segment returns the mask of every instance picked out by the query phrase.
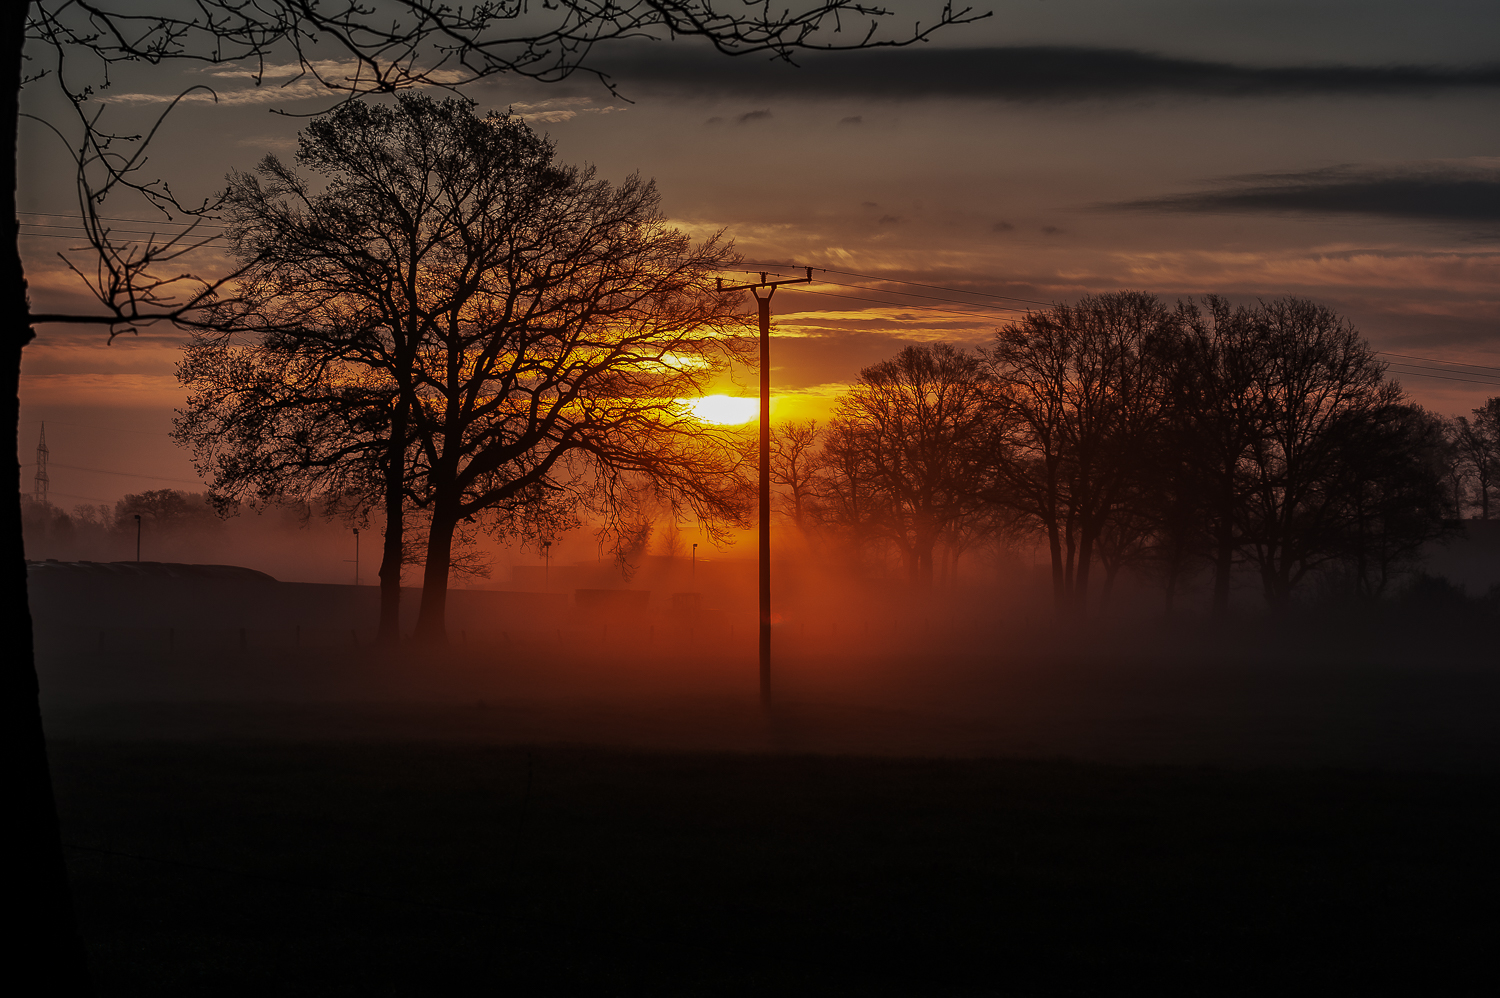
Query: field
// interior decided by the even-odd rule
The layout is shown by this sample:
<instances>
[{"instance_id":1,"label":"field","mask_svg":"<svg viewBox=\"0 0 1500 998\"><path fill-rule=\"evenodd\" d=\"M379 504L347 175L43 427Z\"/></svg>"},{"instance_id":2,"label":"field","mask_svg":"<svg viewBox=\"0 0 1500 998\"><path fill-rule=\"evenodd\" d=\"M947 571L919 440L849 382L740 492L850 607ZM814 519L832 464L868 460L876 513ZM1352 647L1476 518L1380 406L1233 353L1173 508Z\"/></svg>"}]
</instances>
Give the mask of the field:
<instances>
[{"instance_id":1,"label":"field","mask_svg":"<svg viewBox=\"0 0 1500 998\"><path fill-rule=\"evenodd\" d=\"M1500 686L1489 625L1223 632L967 633L908 625L862 642L782 632L771 712L756 705L753 648L743 633L706 647L666 633L587 632L429 651L213 638L217 647L153 632L42 636L41 681L70 868L94 974L104 995L750 995L1489 994L1500 882Z\"/></svg>"},{"instance_id":2,"label":"field","mask_svg":"<svg viewBox=\"0 0 1500 998\"><path fill-rule=\"evenodd\" d=\"M1500 788L1494 775L1110 765L1049 761L641 751L583 747L340 740L68 740L54 744L53 755L78 907L103 995L378 995L501 993L548 995L935 995L1488 993L1494 936Z\"/></svg>"}]
</instances>

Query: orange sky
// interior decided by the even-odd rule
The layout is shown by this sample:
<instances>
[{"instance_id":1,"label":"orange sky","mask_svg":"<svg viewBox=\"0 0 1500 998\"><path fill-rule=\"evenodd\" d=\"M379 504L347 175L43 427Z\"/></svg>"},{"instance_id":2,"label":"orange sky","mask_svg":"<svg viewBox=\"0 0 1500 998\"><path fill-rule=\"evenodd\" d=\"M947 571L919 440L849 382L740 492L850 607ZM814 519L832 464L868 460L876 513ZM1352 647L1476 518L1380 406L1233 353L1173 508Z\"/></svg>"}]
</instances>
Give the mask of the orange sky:
<instances>
[{"instance_id":1,"label":"orange sky","mask_svg":"<svg viewBox=\"0 0 1500 998\"><path fill-rule=\"evenodd\" d=\"M1057 0L995 5L996 17L905 53L804 60L801 70L706 56L683 44L606 51L620 96L583 77L550 86L500 79L469 91L483 108L513 108L555 139L561 161L594 164L606 179L638 172L656 178L668 218L695 235L726 229L747 261L826 267L806 292L785 288L774 299L776 418L825 417L843 384L912 340L982 345L1022 301L1070 301L1085 293L1137 287L1172 297L1213 291L1243 300L1294 293L1327 303L1355 321L1419 402L1442 413L1462 413L1500 392L1500 74L1470 70L1500 64L1500 6L1451 0L1422 4L1317 0L1294 7L1260 2ZM28 485L40 422L47 421L53 499L65 507L157 487L192 488L191 464L164 436L182 396L173 377L181 335L152 329L107 345L98 329L50 327L25 354L19 451ZM161 135L153 164L185 197L202 197L268 152L289 155L300 120L267 111L316 112L318 95L305 89L255 89L242 72L124 67L108 94L115 121L137 124L185 85L212 84L221 98L179 108ZM22 130L23 243L35 308L88 308L56 254L74 245L74 196L57 139L31 125ZM122 219L148 219L145 207L119 198L105 212ZM36 90L26 110L56 119L62 111ZM737 395L753 383L745 373L719 389ZM879 284L857 274L936 286Z\"/></svg>"}]
</instances>

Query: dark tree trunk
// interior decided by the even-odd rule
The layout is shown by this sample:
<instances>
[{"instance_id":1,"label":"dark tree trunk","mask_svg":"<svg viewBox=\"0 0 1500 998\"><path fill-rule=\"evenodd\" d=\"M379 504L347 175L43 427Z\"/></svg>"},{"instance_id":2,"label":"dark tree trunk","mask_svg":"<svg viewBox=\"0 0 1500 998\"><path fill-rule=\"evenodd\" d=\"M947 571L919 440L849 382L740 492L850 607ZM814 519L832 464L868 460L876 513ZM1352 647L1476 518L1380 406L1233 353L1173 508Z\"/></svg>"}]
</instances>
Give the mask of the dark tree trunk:
<instances>
[{"instance_id":1,"label":"dark tree trunk","mask_svg":"<svg viewBox=\"0 0 1500 998\"><path fill-rule=\"evenodd\" d=\"M401 579L404 551L404 477L406 440L408 435L406 404L398 401L392 420L385 469L385 524L380 579L380 609L378 637L381 642L392 643L399 641L400 628Z\"/></svg>"},{"instance_id":2,"label":"dark tree trunk","mask_svg":"<svg viewBox=\"0 0 1500 998\"><path fill-rule=\"evenodd\" d=\"M423 589L416 628L417 640L438 644L446 643L446 598L451 560L451 550L458 517L446 504L435 504L430 527L424 575Z\"/></svg>"},{"instance_id":3,"label":"dark tree trunk","mask_svg":"<svg viewBox=\"0 0 1500 998\"><path fill-rule=\"evenodd\" d=\"M1057 522L1054 518L1047 523L1048 541L1052 567L1054 594L1054 608L1061 613L1066 605L1067 592L1061 540Z\"/></svg>"},{"instance_id":4,"label":"dark tree trunk","mask_svg":"<svg viewBox=\"0 0 1500 998\"><path fill-rule=\"evenodd\" d=\"M39 685L35 669L33 631L29 608L20 501L20 465L14 461L6 490L6 563L11 566L13 602L9 663L4 669L10 781L7 832L12 837L8 908L12 913L10 979L23 988L51 995L91 995L84 950L73 912L39 704ZM0 186L8 203L3 215L8 230L0 241L0 294L9 295L10 306L4 311L14 317L5 336L7 351L3 390L6 418L13 440L19 433L19 377L23 349L35 335L25 317L29 314L27 287L19 247L16 209L18 112L27 3L17 3L4 18L0 38L0 67L12 93L0 108L0 125L9 138L11 152L3 160Z\"/></svg>"},{"instance_id":5,"label":"dark tree trunk","mask_svg":"<svg viewBox=\"0 0 1500 998\"><path fill-rule=\"evenodd\" d=\"M1098 530L1085 521L1080 532L1080 538L1077 555L1077 566L1074 579L1074 612L1080 618L1087 616L1087 597L1093 557L1093 550Z\"/></svg>"},{"instance_id":6,"label":"dark tree trunk","mask_svg":"<svg viewBox=\"0 0 1500 998\"><path fill-rule=\"evenodd\" d=\"M1223 616L1228 614L1232 568L1235 549L1233 516L1227 504L1219 512L1216 535L1215 575L1212 608L1216 615Z\"/></svg>"}]
</instances>

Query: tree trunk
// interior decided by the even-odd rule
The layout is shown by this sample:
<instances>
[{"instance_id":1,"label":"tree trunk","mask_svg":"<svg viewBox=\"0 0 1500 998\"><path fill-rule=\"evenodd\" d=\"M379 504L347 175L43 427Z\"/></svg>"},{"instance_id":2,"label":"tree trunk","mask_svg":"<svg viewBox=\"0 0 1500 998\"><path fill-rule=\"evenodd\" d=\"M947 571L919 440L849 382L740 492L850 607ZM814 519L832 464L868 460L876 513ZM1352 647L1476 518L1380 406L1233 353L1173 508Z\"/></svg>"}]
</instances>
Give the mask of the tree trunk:
<instances>
[{"instance_id":1,"label":"tree trunk","mask_svg":"<svg viewBox=\"0 0 1500 998\"><path fill-rule=\"evenodd\" d=\"M400 640L400 621L401 581L404 551L404 475L406 440L408 433L406 405L399 400L393 413L385 467L385 522L380 579L380 607L378 640L392 644Z\"/></svg>"},{"instance_id":2,"label":"tree trunk","mask_svg":"<svg viewBox=\"0 0 1500 998\"><path fill-rule=\"evenodd\" d=\"M1057 523L1054 518L1047 523L1047 529L1052 568L1054 591L1054 607L1060 614L1066 605L1067 593L1061 541Z\"/></svg>"},{"instance_id":3,"label":"tree trunk","mask_svg":"<svg viewBox=\"0 0 1500 998\"><path fill-rule=\"evenodd\" d=\"M1077 555L1077 566L1074 585L1075 590L1074 609L1079 619L1087 616L1087 600L1090 572L1092 565L1092 556L1098 528L1090 526L1086 520L1080 531L1081 535Z\"/></svg>"},{"instance_id":4,"label":"tree trunk","mask_svg":"<svg viewBox=\"0 0 1500 998\"><path fill-rule=\"evenodd\" d=\"M10 783L8 817L12 861L8 908L12 913L10 978L18 981L31 980L36 991L52 995L86 995L92 992L69 889L39 703L39 685L34 663L34 636L29 608L20 498L20 464L14 462L6 491L7 556L12 579L11 652L4 667ZM1 389L12 439L19 435L19 378L23 349L35 335L26 319L29 309L26 281L18 244L19 230L16 211L18 114L27 3L17 3L4 18L0 38L0 71L9 82L10 95L0 108L0 125L9 139L10 153L2 159L0 187L7 202L3 217L8 230L0 241L0 294L9 295L11 322L5 335L4 385Z\"/></svg>"},{"instance_id":5,"label":"tree trunk","mask_svg":"<svg viewBox=\"0 0 1500 998\"><path fill-rule=\"evenodd\" d=\"M932 591L934 583L934 557L935 539L920 536L915 543L915 559L917 567L916 586L919 592L926 594Z\"/></svg>"},{"instance_id":6,"label":"tree trunk","mask_svg":"<svg viewBox=\"0 0 1500 998\"><path fill-rule=\"evenodd\" d=\"M441 504L435 506L429 532L423 589L416 628L417 640L437 644L446 643L446 598L451 560L451 546L458 518L454 511Z\"/></svg>"},{"instance_id":7,"label":"tree trunk","mask_svg":"<svg viewBox=\"0 0 1500 998\"><path fill-rule=\"evenodd\" d=\"M1212 609L1214 614L1221 617L1228 614L1231 579L1235 549L1234 540L1233 490L1232 485L1225 490L1217 516L1215 573Z\"/></svg>"}]
</instances>

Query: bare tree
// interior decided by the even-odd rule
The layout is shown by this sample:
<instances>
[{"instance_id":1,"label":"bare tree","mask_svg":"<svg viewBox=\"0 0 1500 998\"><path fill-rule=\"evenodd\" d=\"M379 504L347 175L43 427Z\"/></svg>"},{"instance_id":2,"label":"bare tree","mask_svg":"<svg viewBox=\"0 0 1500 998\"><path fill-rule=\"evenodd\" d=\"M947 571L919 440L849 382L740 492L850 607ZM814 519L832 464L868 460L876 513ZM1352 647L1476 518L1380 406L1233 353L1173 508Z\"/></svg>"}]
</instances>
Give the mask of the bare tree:
<instances>
[{"instance_id":1,"label":"bare tree","mask_svg":"<svg viewBox=\"0 0 1500 998\"><path fill-rule=\"evenodd\" d=\"M1137 291L1086 297L1075 306L1060 305L1027 315L998 331L996 344L986 355L1004 416L996 486L990 498L1034 520L1046 534L1052 561L1055 601L1059 611L1085 612L1095 548L1107 524L1130 495L1145 452L1161 421L1161 374L1154 342L1171 331L1175 319L1155 296Z\"/></svg>"},{"instance_id":2,"label":"bare tree","mask_svg":"<svg viewBox=\"0 0 1500 998\"><path fill-rule=\"evenodd\" d=\"M804 537L816 517L822 456L818 449L819 430L815 419L786 421L773 429L771 440L771 456L770 475L772 484L781 490L779 497L783 512L791 519L799 534Z\"/></svg>"},{"instance_id":3,"label":"bare tree","mask_svg":"<svg viewBox=\"0 0 1500 998\"><path fill-rule=\"evenodd\" d=\"M910 582L918 590L929 590L933 582L933 552L946 530L962 517L980 507L990 453L985 444L994 409L981 359L946 344L907 346L895 358L864 369L850 391L836 406L837 417L853 427L866 464L863 475L877 497L879 516L874 522L899 550Z\"/></svg>"},{"instance_id":4,"label":"bare tree","mask_svg":"<svg viewBox=\"0 0 1500 998\"><path fill-rule=\"evenodd\" d=\"M453 536L460 523L479 520L495 531L534 535L539 514L550 506L587 506L611 524L634 523L647 493L678 511L686 505L711 532L740 519L739 434L695 420L680 400L698 397L725 363L746 353L739 293L718 291L711 275L733 260L729 247L712 238L696 246L661 221L654 186L633 176L618 187L552 162L552 146L514 116L477 117L467 103L404 93L393 105L346 104L304 129L298 160L321 179L320 193L294 169L269 156L255 176L236 175L226 202L237 249L254 263L246 275L253 288L216 318L226 328L270 323L273 339L324 371L353 366L394 399L387 443L390 493L414 494L429 523L418 636L441 641ZM387 508L387 547L399 533L400 502ZM404 471L407 447L415 470Z\"/></svg>"},{"instance_id":5,"label":"bare tree","mask_svg":"<svg viewBox=\"0 0 1500 998\"><path fill-rule=\"evenodd\" d=\"M800 49L839 49L911 43L942 27L983 17L945 7L936 24L890 41L875 37L873 22L889 12L851 0L829 0L798 10L749 7L726 15L704 0L667 0L620 5L584 0L558 0L537 11L525 4L452 6L428 0L403 0L392 9L317 0L187 0L146 8L125 0L36 0L15 4L0 22L0 64L8 81L0 125L15 150L22 88L30 84L55 85L74 110L73 121L47 123L72 138L80 181L80 212L94 256L78 269L98 298L97 312L40 314L30 310L16 222L16 159L6 155L0 187L5 192L10 235L0 252L0 291L18 320L6 338L6 418L13 429L17 424L20 361L36 325L52 322L97 324L116 332L161 321L191 327L201 321L198 312L232 286L235 274L181 278L188 255L205 240L192 226L178 236L121 244L99 209L104 195L133 190L175 217L185 207L200 211L212 205L180 205L169 183L143 172L154 128L111 130L90 98L113 66L245 62L260 72L283 59L338 99L425 85L457 86L502 72L551 81L582 70L609 82L589 61L597 45L615 39L688 36L700 38L727 55L766 52L785 58ZM39 887L19 900L30 935L20 945L36 973L58 991L87 992L86 970L69 906L37 700L29 612L21 612L20 648L6 671L16 769L25 775L18 833ZM13 592L26 592L19 499L8 502L6 536L10 538ZM829 34L851 15L872 24L864 34ZM10 495L20 495L18 467ZM343 58L324 60L330 50Z\"/></svg>"},{"instance_id":6,"label":"bare tree","mask_svg":"<svg viewBox=\"0 0 1500 998\"><path fill-rule=\"evenodd\" d=\"M1342 557L1355 599L1374 600L1386 594L1392 582L1415 565L1424 545L1443 535L1445 515L1450 512L1444 478L1450 459L1445 420L1412 404L1395 404L1350 416L1358 425L1346 432L1338 463L1338 480L1333 487L1348 498L1344 516L1346 541Z\"/></svg>"},{"instance_id":7,"label":"bare tree","mask_svg":"<svg viewBox=\"0 0 1500 998\"><path fill-rule=\"evenodd\" d=\"M1174 563L1178 563L1199 518L1210 536L1209 558L1214 568L1212 604L1215 613L1227 613L1233 568L1242 544L1240 511L1251 480L1247 472L1247 459L1264 430L1268 399L1261 376L1271 345L1255 309L1233 306L1221 297L1207 294L1200 305L1190 299L1177 305L1178 335L1164 338L1162 364L1168 370L1163 456L1178 458L1163 470L1171 493L1164 509Z\"/></svg>"},{"instance_id":8,"label":"bare tree","mask_svg":"<svg viewBox=\"0 0 1500 998\"><path fill-rule=\"evenodd\" d=\"M1458 467L1464 483L1471 489L1467 504L1478 509L1479 519L1490 520L1500 488L1500 396L1488 400L1483 406L1472 410L1472 419L1461 415L1455 419L1453 436L1459 459Z\"/></svg>"},{"instance_id":9,"label":"bare tree","mask_svg":"<svg viewBox=\"0 0 1500 998\"><path fill-rule=\"evenodd\" d=\"M880 534L882 524L888 519L886 497L876 487L876 473L865 442L869 429L856 419L834 417L824 429L821 465L815 483L818 499L816 506L820 528L833 533L850 565L857 568L862 565L871 544Z\"/></svg>"},{"instance_id":10,"label":"bare tree","mask_svg":"<svg viewBox=\"0 0 1500 998\"><path fill-rule=\"evenodd\" d=\"M1385 380L1384 367L1352 325L1326 307L1303 299L1285 298L1261 304L1255 320L1262 325L1265 345L1251 391L1262 401L1259 428L1242 464L1247 480L1241 507L1245 551L1260 574L1265 599L1274 607L1287 605L1298 582L1310 572L1342 557L1350 507L1338 484L1349 456L1361 448L1378 412L1401 404L1400 386Z\"/></svg>"}]
</instances>

